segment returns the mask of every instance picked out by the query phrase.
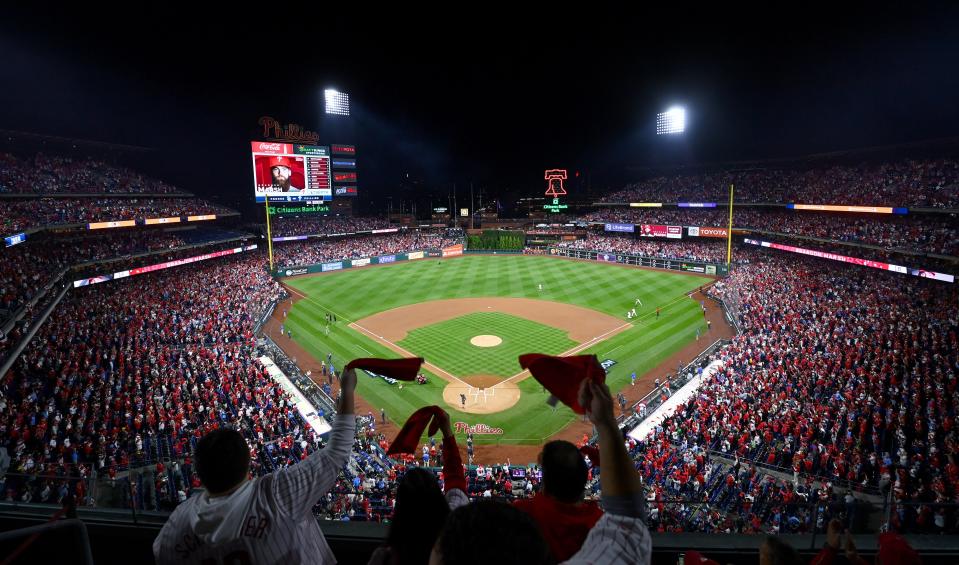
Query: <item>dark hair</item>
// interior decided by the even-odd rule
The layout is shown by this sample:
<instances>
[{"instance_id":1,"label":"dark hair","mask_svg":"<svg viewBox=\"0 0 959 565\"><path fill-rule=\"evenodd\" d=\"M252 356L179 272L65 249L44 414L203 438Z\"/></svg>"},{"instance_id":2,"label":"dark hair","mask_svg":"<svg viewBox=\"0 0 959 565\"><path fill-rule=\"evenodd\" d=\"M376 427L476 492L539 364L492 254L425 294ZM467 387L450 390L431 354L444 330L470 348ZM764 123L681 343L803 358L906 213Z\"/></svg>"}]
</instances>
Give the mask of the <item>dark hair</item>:
<instances>
[{"instance_id":1,"label":"dark hair","mask_svg":"<svg viewBox=\"0 0 959 565\"><path fill-rule=\"evenodd\" d=\"M535 523L529 515L504 502L489 500L481 500L458 508L450 514L437 544L443 563L450 565L488 565L492 563L499 565L517 564L522 565L541 565L550 563L549 548Z\"/></svg>"},{"instance_id":2,"label":"dark hair","mask_svg":"<svg viewBox=\"0 0 959 565\"><path fill-rule=\"evenodd\" d=\"M250 460L249 448L243 437L238 431L228 428L220 428L205 435L197 444L194 452L196 471L203 485L208 492L215 494L223 493L243 481L249 472Z\"/></svg>"},{"instance_id":3,"label":"dark hair","mask_svg":"<svg viewBox=\"0 0 959 565\"><path fill-rule=\"evenodd\" d=\"M764 543L768 548L770 565L803 565L804 561L800 557L796 549L783 540L773 536L767 536Z\"/></svg>"},{"instance_id":4,"label":"dark hair","mask_svg":"<svg viewBox=\"0 0 959 565\"><path fill-rule=\"evenodd\" d=\"M563 502L576 502L580 500L584 491L588 476L588 471L585 461L576 446L569 442L560 440L555 440L544 445L542 453L542 475L543 488L546 493Z\"/></svg>"},{"instance_id":5,"label":"dark hair","mask_svg":"<svg viewBox=\"0 0 959 565\"><path fill-rule=\"evenodd\" d=\"M448 503L440 488L437 480L433 473L421 468L413 468L406 472L398 484L393 518L387 539L388 545L393 549L394 562L405 563L428 563L432 548L450 512Z\"/></svg>"}]
</instances>

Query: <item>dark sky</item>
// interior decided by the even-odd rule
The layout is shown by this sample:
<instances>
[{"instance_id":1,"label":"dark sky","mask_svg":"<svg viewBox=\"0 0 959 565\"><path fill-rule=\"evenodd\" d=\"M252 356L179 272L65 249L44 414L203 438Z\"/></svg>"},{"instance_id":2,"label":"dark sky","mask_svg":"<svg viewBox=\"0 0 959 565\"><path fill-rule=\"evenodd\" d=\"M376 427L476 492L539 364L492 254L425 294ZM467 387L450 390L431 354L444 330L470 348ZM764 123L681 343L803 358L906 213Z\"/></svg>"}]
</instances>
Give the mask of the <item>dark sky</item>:
<instances>
[{"instance_id":1,"label":"dark sky","mask_svg":"<svg viewBox=\"0 0 959 565\"><path fill-rule=\"evenodd\" d=\"M538 194L543 190L542 170L552 166L587 172L597 188L627 181L626 166L787 156L959 135L959 18L950 6L910 12L860 2L843 13L828 5L776 13L768 9L704 12L682 3L675 12L633 12L619 5L596 5L604 12L589 15L582 4L549 14L520 12L520 2L500 7L447 5L433 12L384 14L371 5L359 6L343 17L291 4L276 13L228 4L218 13L200 13L195 4L153 13L73 13L15 14L0 24L0 127L152 147L165 177L196 193L230 195L237 200L252 200L248 141L256 136L258 116L269 115L322 133L321 143L356 143L361 190L367 199L393 193L405 172L423 180L423 189L445 194L450 182L464 188L471 180L491 193ZM681 138L655 138L654 114L677 102L687 107L689 131ZM322 90L331 85L351 93L354 116L334 123L322 115Z\"/></svg>"}]
</instances>

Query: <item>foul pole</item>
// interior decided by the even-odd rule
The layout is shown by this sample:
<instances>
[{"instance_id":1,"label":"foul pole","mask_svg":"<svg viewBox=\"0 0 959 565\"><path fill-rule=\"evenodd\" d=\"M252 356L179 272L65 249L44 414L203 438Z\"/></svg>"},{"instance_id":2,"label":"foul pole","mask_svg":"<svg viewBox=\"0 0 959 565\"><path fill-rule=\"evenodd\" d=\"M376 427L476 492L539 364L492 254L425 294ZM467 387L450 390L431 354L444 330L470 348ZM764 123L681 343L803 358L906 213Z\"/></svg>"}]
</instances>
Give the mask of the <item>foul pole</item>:
<instances>
[{"instance_id":1,"label":"foul pole","mask_svg":"<svg viewBox=\"0 0 959 565\"><path fill-rule=\"evenodd\" d=\"M729 202L729 214L727 238L727 260L726 258L727 271L731 261L731 240L733 229L733 203L734 185L730 183Z\"/></svg>"},{"instance_id":2,"label":"foul pole","mask_svg":"<svg viewBox=\"0 0 959 565\"><path fill-rule=\"evenodd\" d=\"M272 241L269 206L269 197L265 196L266 225L267 229L268 256L269 262L269 267L271 274L274 269L274 263L272 247Z\"/></svg>"}]
</instances>

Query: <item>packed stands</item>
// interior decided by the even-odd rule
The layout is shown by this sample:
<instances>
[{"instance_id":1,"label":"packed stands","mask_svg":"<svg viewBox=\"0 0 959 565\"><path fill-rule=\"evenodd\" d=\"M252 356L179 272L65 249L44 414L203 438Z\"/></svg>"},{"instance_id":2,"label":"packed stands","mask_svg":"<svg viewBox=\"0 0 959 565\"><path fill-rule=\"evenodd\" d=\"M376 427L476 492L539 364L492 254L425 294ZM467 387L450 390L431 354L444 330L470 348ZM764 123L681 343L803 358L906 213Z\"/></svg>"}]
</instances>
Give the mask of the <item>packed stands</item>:
<instances>
[{"instance_id":1,"label":"packed stands","mask_svg":"<svg viewBox=\"0 0 959 565\"><path fill-rule=\"evenodd\" d=\"M461 238L448 236L445 231L434 232L415 230L389 234L367 235L336 239L312 239L303 241L274 243L274 261L281 267L308 265L331 261L369 257L379 255L426 249L437 249L462 242Z\"/></svg>"},{"instance_id":2,"label":"packed stands","mask_svg":"<svg viewBox=\"0 0 959 565\"><path fill-rule=\"evenodd\" d=\"M865 163L855 166L840 165L805 168L781 168L758 166L748 169L718 170L701 173L680 173L654 177L630 185L603 198L604 202L639 202L728 201L729 185L735 185L735 199L745 202L831 204L944 208L959 208L959 161L952 159L934 159L916 160L908 159L881 163Z\"/></svg>"},{"instance_id":3,"label":"packed stands","mask_svg":"<svg viewBox=\"0 0 959 565\"><path fill-rule=\"evenodd\" d=\"M0 153L0 193L24 193L49 195L58 193L69 194L174 194L184 192L162 181L150 178L128 168L94 160L76 159L39 153L31 158L22 159L8 153Z\"/></svg>"},{"instance_id":4,"label":"packed stands","mask_svg":"<svg viewBox=\"0 0 959 565\"><path fill-rule=\"evenodd\" d=\"M148 198L96 198L90 199L68 198L43 198L30 200L16 199L0 199L0 216L3 220L0 226L4 233L12 233L38 227L89 223L93 222L114 221L194 215L236 215L235 211L219 205L199 199L171 198L162 199Z\"/></svg>"},{"instance_id":5,"label":"packed stands","mask_svg":"<svg viewBox=\"0 0 959 565\"><path fill-rule=\"evenodd\" d=\"M301 235L318 235L341 234L364 232L380 229L387 229L391 227L388 220L380 218L346 217L331 217L327 216L307 217L285 217L279 216L271 219L271 232L274 237L281 237Z\"/></svg>"},{"instance_id":6,"label":"packed stands","mask_svg":"<svg viewBox=\"0 0 959 565\"><path fill-rule=\"evenodd\" d=\"M572 249L579 249L604 252L629 254L643 256L706 262L725 262L726 256L725 240L716 239L699 241L683 240L679 241L648 239L643 239L630 236L600 235L589 233L585 238L572 241L562 241L557 243L556 247Z\"/></svg>"},{"instance_id":7,"label":"packed stands","mask_svg":"<svg viewBox=\"0 0 959 565\"><path fill-rule=\"evenodd\" d=\"M910 214L906 216L824 213L766 208L738 207L734 209L733 224L735 228L745 228L890 248L904 249L917 252L959 256L959 223L954 217L938 214ZM643 224L663 224L689 226L724 227L728 225L728 209L674 209L608 208L604 207L584 215L582 220L591 221Z\"/></svg>"}]
</instances>

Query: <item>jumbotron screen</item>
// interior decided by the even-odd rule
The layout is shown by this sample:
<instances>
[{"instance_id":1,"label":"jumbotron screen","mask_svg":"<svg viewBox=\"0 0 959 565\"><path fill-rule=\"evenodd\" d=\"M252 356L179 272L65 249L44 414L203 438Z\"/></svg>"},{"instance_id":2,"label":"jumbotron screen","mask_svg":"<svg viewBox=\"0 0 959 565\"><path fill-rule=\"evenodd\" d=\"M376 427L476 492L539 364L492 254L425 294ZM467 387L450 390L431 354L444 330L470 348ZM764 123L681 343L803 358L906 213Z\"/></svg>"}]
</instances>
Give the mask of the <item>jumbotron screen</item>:
<instances>
[{"instance_id":1,"label":"jumbotron screen","mask_svg":"<svg viewBox=\"0 0 959 565\"><path fill-rule=\"evenodd\" d=\"M328 200L332 199L330 160L330 151L328 147L275 142L253 141L252 151L256 202L263 202L267 199L272 202L294 202Z\"/></svg>"}]
</instances>

